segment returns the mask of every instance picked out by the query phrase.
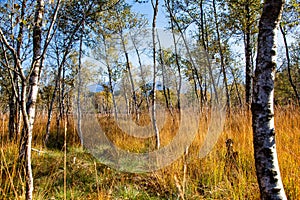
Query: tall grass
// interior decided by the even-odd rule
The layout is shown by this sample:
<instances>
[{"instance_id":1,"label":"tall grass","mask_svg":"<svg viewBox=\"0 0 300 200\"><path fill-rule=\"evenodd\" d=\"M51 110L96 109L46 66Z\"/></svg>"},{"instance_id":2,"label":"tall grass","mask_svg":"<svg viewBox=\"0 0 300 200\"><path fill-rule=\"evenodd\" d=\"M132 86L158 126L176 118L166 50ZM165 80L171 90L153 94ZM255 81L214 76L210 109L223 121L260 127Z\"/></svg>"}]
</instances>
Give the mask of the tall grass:
<instances>
[{"instance_id":1,"label":"tall grass","mask_svg":"<svg viewBox=\"0 0 300 200\"><path fill-rule=\"evenodd\" d=\"M199 132L188 153L169 166L155 172L139 174L120 172L103 165L78 144L78 140L74 126L70 121L67 128L60 128L61 132L56 133L55 123L52 124L51 143L47 148L42 146L46 119L42 117L37 118L34 133L34 148L41 151L33 151L34 199L41 199L166 199L259 199L259 191L256 179L253 154L253 143L251 121L251 113L239 109L227 117L223 132L211 153L203 159L197 159L197 153L203 141L203 135L207 127L205 118L201 119ZM275 119L277 146L281 173L288 199L300 199L300 193L300 138L300 109L292 106L276 108ZM7 129L1 126L0 175L0 199L24 199L25 190L24 173L18 163L18 142L7 140ZM108 135L114 143L125 149L136 152L142 152L146 150L152 150L155 146L154 138L146 140L134 140L123 133L107 118L100 118L100 123L107 128ZM233 148L238 154L237 160L232 161L235 167L227 167L225 141L229 138L234 140ZM162 131L162 144L165 145L173 138L176 127L176 121L175 124L169 123ZM67 149L64 148L64 133L65 129L67 137ZM64 152L66 150L66 158Z\"/></svg>"}]
</instances>

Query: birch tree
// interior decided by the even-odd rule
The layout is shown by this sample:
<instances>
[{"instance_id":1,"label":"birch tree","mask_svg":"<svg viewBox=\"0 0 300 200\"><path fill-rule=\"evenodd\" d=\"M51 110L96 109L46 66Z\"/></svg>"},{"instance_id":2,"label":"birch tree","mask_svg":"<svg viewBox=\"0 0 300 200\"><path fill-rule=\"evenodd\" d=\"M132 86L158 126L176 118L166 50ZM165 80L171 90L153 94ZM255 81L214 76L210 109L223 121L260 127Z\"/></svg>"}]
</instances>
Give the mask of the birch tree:
<instances>
[{"instance_id":1,"label":"birch tree","mask_svg":"<svg viewBox=\"0 0 300 200\"><path fill-rule=\"evenodd\" d=\"M137 121L139 121L139 115L136 90L132 73L132 68L129 57L129 51L127 46L127 42L126 38L127 34L125 34L126 29L130 29L137 25L136 22L140 21L131 13L130 7L126 4L123 5L121 5L121 12L117 7L116 10L116 19L117 17L116 31L120 38L121 46L122 49L124 53L125 57L126 68L128 75L131 87L131 91L133 100L133 105L134 111L136 118Z\"/></svg>"},{"instance_id":2,"label":"birch tree","mask_svg":"<svg viewBox=\"0 0 300 200\"><path fill-rule=\"evenodd\" d=\"M213 6L214 16L215 23L217 36L217 40L219 51L220 58L221 64L221 70L223 74L225 90L226 94L227 104L228 111L230 114L230 97L228 87L226 71L225 63L224 59L223 48L221 42L219 27L218 15L217 14L216 1L214 0L212 2Z\"/></svg>"},{"instance_id":3,"label":"birch tree","mask_svg":"<svg viewBox=\"0 0 300 200\"><path fill-rule=\"evenodd\" d=\"M242 0L238 1L232 0L226 0L230 12L225 11L223 14L228 18L226 26L228 31L233 33L238 37L242 37L244 45L245 73L245 101L247 108L250 108L251 103L252 99L253 73L253 53L255 49L253 42L256 37L257 31L257 24L258 18L261 8L259 0ZM228 30L229 26L231 28Z\"/></svg>"},{"instance_id":4,"label":"birch tree","mask_svg":"<svg viewBox=\"0 0 300 200\"><path fill-rule=\"evenodd\" d=\"M261 195L261 199L286 199L286 197L281 178L280 173L277 155L275 137L273 100L275 71L276 65L276 47L277 33L284 3L284 0L265 0L262 14L259 25L258 48L257 60L255 73L252 109L254 151L256 171L258 181Z\"/></svg>"},{"instance_id":5,"label":"birch tree","mask_svg":"<svg viewBox=\"0 0 300 200\"><path fill-rule=\"evenodd\" d=\"M10 70L14 69L20 79L20 85L21 91L17 98L20 102L19 103L23 118L23 129L19 155L22 160L25 159L25 167L26 199L32 199L33 185L33 180L31 162L31 152L32 136L35 117L36 109L36 105L39 87L39 81L43 64L43 63L47 48L51 39L52 31L56 19L60 1L54 6L54 11L47 27L45 36L43 39L43 30L42 25L44 21L45 5L44 0L37 0L34 9L34 18L31 36L32 42L32 51L31 64L27 66L29 62L22 62L22 57L19 56L16 48L14 48L13 43L20 38L15 38L12 40L8 40L9 36L0 29L0 40L4 47L3 49L12 56L15 68L10 67L9 63L5 66ZM13 83L13 90L17 90L16 86ZM25 37L22 34L21 37Z\"/></svg>"},{"instance_id":6,"label":"birch tree","mask_svg":"<svg viewBox=\"0 0 300 200\"><path fill-rule=\"evenodd\" d=\"M160 147L160 135L159 130L157 126L156 115L156 74L157 72L156 59L156 20L157 18L159 1L157 0L151 0L151 2L153 10L152 30L152 34L153 56L153 86L152 93L153 91L152 100L151 106L152 104L152 111L151 109L152 115L152 122L156 137L156 146L158 150Z\"/></svg>"},{"instance_id":7,"label":"birch tree","mask_svg":"<svg viewBox=\"0 0 300 200\"><path fill-rule=\"evenodd\" d=\"M63 108L62 104L64 101L64 95L58 95L64 93L59 90L60 82L65 80L62 76L67 64L69 59L71 58L75 51L81 52L80 49L80 43L88 43L90 39L85 29L93 28L98 20L97 18L98 14L104 11L112 9L119 1L101 2L80 0L82 1L63 1L62 4L59 15L59 19L56 26L57 32L53 40L54 52L52 57L56 57L56 60L52 61L57 65L54 90L53 89L50 105L48 109L48 118L46 128L45 138L44 143L47 144L50 136L50 126L52 119L55 100L57 100L60 106L59 107ZM59 126L61 120L61 119L59 116L56 121ZM79 127L79 136L81 131ZM58 97L61 96L62 99ZM59 129L58 125L57 128Z\"/></svg>"},{"instance_id":8,"label":"birch tree","mask_svg":"<svg viewBox=\"0 0 300 200\"><path fill-rule=\"evenodd\" d=\"M300 6L297 0L289 0L285 5L283 14L280 26L280 29L282 37L284 43L285 57L284 61L285 60L283 64L286 63L286 67L285 65L283 69L287 71L287 75L288 81L290 84L294 95L292 95L295 102L296 101L300 106L300 93L299 88L297 82L297 77L293 76L297 70L293 67L298 65L297 64L293 66L293 61L292 57L293 53L298 51L293 49L293 39L291 43L288 38L297 38L298 33L297 29L299 28L300 8ZM280 78L285 82L286 82L286 78ZM286 87L284 88L288 88L290 87Z\"/></svg>"}]
</instances>

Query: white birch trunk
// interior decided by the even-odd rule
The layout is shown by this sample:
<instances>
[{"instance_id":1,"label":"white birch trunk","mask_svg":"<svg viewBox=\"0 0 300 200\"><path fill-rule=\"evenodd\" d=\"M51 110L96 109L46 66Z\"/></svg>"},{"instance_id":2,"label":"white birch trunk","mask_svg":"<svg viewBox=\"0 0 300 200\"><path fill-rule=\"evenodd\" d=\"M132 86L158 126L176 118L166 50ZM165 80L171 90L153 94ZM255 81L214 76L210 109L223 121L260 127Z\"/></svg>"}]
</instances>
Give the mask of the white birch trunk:
<instances>
[{"instance_id":1,"label":"white birch trunk","mask_svg":"<svg viewBox=\"0 0 300 200\"><path fill-rule=\"evenodd\" d=\"M155 33L156 29L156 19L158 11L158 0L156 0L155 3L152 0L152 5L154 13L153 15L152 30L152 34L153 52L153 87L152 106L152 122L156 137L156 148L159 149L160 147L160 136L159 131L157 126L156 115L156 73L157 69L156 64L156 37Z\"/></svg>"},{"instance_id":2,"label":"white birch trunk","mask_svg":"<svg viewBox=\"0 0 300 200\"><path fill-rule=\"evenodd\" d=\"M26 170L25 168L26 174L26 200L32 200L33 184L33 180L31 162L31 153L32 133L36 110L36 103L38 92L40 71L42 66L41 60L42 53L41 48L42 38L41 40L42 34L42 23L44 12L44 0L37 0L37 4L36 8L33 33L33 56L32 71L29 78L29 90L28 99L26 105L26 115L24 112L24 104L23 109L25 127L25 135L27 136L26 145ZM26 92L26 86L25 89L23 87L24 92ZM22 97L25 98L25 96Z\"/></svg>"},{"instance_id":3,"label":"white birch trunk","mask_svg":"<svg viewBox=\"0 0 300 200\"><path fill-rule=\"evenodd\" d=\"M50 25L48 28L43 49L42 46L42 25L44 14L45 7L44 0L37 0L35 6L35 13L33 30L32 37L33 48L32 52L33 56L31 65L28 71L29 73L27 77L25 74L24 69L19 55L12 45L10 45L3 32L0 27L0 38L6 48L10 51L13 56L16 68L21 81L20 104L23 119L24 123L21 142L20 147L19 156L22 160L25 156L25 176L26 187L25 191L27 200L31 200L33 197L33 180L31 162L32 138L33 128L36 112L36 103L38 94L39 84L40 75L43 64L44 57L48 46L52 37L51 36L52 32L59 8L60 0L57 1L57 5Z\"/></svg>"},{"instance_id":4,"label":"white birch trunk","mask_svg":"<svg viewBox=\"0 0 300 200\"><path fill-rule=\"evenodd\" d=\"M255 72L252 109L253 123L253 133L254 151L256 171L258 181L261 195L261 199L271 200L272 199L286 199L282 181L281 179L277 155L275 139L274 118L273 100L276 59L276 48L277 32L284 2L283 0L265 0L263 11L260 21L259 27L258 46L257 64Z\"/></svg>"},{"instance_id":5,"label":"white birch trunk","mask_svg":"<svg viewBox=\"0 0 300 200\"><path fill-rule=\"evenodd\" d=\"M81 98L82 79L81 75L82 61L82 34L80 37L79 58L78 65L78 82L77 99L77 118L78 116L77 122L78 130L78 134L80 138L81 145L83 148L83 135L81 127L82 123L81 118L82 120L81 106L81 102L80 98Z\"/></svg>"},{"instance_id":6,"label":"white birch trunk","mask_svg":"<svg viewBox=\"0 0 300 200\"><path fill-rule=\"evenodd\" d=\"M111 66L109 61L109 57L108 48L106 42L106 36L104 33L102 34L104 46L105 58L105 62L108 73L109 83L109 89L111 93L112 97L113 104L114 116L115 120L118 120L118 114L117 105L114 92L113 83L113 74Z\"/></svg>"}]
</instances>

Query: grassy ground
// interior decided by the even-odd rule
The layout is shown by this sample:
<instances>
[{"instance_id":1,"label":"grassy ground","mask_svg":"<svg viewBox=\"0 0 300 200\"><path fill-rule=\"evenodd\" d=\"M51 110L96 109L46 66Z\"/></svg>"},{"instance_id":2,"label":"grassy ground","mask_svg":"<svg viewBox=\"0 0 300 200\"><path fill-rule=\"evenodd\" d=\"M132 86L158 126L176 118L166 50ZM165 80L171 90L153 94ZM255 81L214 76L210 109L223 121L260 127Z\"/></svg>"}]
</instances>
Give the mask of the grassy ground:
<instances>
[{"instance_id":1,"label":"grassy ground","mask_svg":"<svg viewBox=\"0 0 300 200\"><path fill-rule=\"evenodd\" d=\"M42 147L42 137L45 125L45 119L37 118L34 134L34 148L42 152L33 151L34 197L36 199L158 199L259 199L259 192L255 174L252 141L251 117L247 112L239 111L227 117L224 130L213 150L209 155L202 159L198 159L195 155L203 140L201 131L190 148L188 155L182 157L168 167L155 172L138 174L119 172L101 164L85 150L79 147L73 125L69 125L67 131L67 149L65 155L63 145L64 140L63 127L58 137L60 142L56 142L56 131L53 124L52 140L48 148ZM300 199L300 112L299 108L290 107L276 108L275 118L277 146L282 177L287 195L289 199ZM1 129L0 172L0 199L24 199L25 184L23 176L24 173L18 163L18 146L16 142L7 142L6 120L4 120ZM127 142L131 139L124 136L117 136L117 129L109 135L115 143L125 145L121 148L127 148L131 150L144 147L141 141ZM230 161L226 160L226 149L225 142L230 137L234 142L233 147L238 153L237 160ZM165 135L162 140L163 145L173 136L171 131L176 125L169 124L161 134ZM148 148L153 148L154 142L147 142ZM206 127L205 122L202 121L202 129ZM102 123L110 123L107 119Z\"/></svg>"}]
</instances>

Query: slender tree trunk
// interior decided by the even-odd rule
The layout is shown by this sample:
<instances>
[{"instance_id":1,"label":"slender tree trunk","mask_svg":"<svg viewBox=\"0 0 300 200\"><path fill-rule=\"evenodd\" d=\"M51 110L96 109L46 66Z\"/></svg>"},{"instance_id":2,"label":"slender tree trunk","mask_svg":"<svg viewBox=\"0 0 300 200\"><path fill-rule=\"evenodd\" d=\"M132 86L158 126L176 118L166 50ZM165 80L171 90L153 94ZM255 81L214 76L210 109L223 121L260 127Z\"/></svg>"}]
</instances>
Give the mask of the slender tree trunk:
<instances>
[{"instance_id":1,"label":"slender tree trunk","mask_svg":"<svg viewBox=\"0 0 300 200\"><path fill-rule=\"evenodd\" d=\"M288 77L290 83L292 87L296 97L297 101L297 102L300 106L300 96L296 86L294 83L291 73L291 69L290 60L289 52L286 36L286 34L283 29L282 25L280 25L280 30L282 34L284 42L286 55L287 61Z\"/></svg>"},{"instance_id":2,"label":"slender tree trunk","mask_svg":"<svg viewBox=\"0 0 300 200\"><path fill-rule=\"evenodd\" d=\"M245 89L246 91L246 105L249 109L252 102L252 98L253 82L253 69L251 61L251 53L252 53L250 45L250 34L248 33L246 33L245 38L245 53L246 73Z\"/></svg>"},{"instance_id":3,"label":"slender tree trunk","mask_svg":"<svg viewBox=\"0 0 300 200\"><path fill-rule=\"evenodd\" d=\"M241 95L238 87L238 83L236 79L236 76L232 68L230 67L233 78L234 84L237 94L239 102L239 105L242 106L243 105Z\"/></svg>"},{"instance_id":4,"label":"slender tree trunk","mask_svg":"<svg viewBox=\"0 0 300 200\"><path fill-rule=\"evenodd\" d=\"M202 85L203 84L203 80L202 76L198 71L198 69L191 54L190 50L189 45L185 37L184 33L174 15L172 12L173 11L169 1L166 1L166 6L170 16L171 20L171 22L175 24L183 40L185 48L186 48L188 57L190 62L192 66L193 76L194 80L196 77L197 83L195 83L195 93L197 94L197 99L198 98L198 94L197 93L198 87L200 88L200 101L201 107L203 106L204 98L204 93Z\"/></svg>"},{"instance_id":5,"label":"slender tree trunk","mask_svg":"<svg viewBox=\"0 0 300 200\"><path fill-rule=\"evenodd\" d=\"M109 76L109 86L112 97L114 114L115 115L114 117L117 121L118 119L118 110L116 101L114 91L112 77L112 70L109 63L107 63L107 68Z\"/></svg>"},{"instance_id":6,"label":"slender tree trunk","mask_svg":"<svg viewBox=\"0 0 300 200\"><path fill-rule=\"evenodd\" d=\"M12 85L16 87L13 89L9 99L9 108L10 112L9 123L9 138L11 139L19 134L20 121L20 117L19 96L19 82L18 84L19 79L17 73L17 69L18 71L16 64L14 66L13 77L11 81L14 83ZM19 27L18 37L16 51L18 57L20 58L21 54L21 49L23 42L24 23L23 21L25 13L26 1L27 0L23 0L22 2L20 20L21 21ZM18 138L16 136L16 141L17 139Z\"/></svg>"},{"instance_id":7,"label":"slender tree trunk","mask_svg":"<svg viewBox=\"0 0 300 200\"><path fill-rule=\"evenodd\" d=\"M74 29L71 33L67 38L67 44L69 44L65 47L63 57L61 62L59 62L59 48L57 45L56 50L57 60L58 70L58 74L55 81L55 87L53 92L52 97L48 111L48 117L44 142L44 145L46 145L48 141L50 134L50 127L53 114L52 115L53 109L53 107L57 93L57 90L59 83L61 75L61 72L71 49L71 46L74 40L74 37L76 33L80 28L85 19L82 19L76 24ZM58 12L60 8L61 0L56 1L56 6L51 25L49 30L52 30L55 22L57 18ZM44 54L49 44L51 39L50 35L51 31L48 31L47 39L46 39L44 51ZM92 7L90 6L89 6L88 10Z\"/></svg>"},{"instance_id":8,"label":"slender tree trunk","mask_svg":"<svg viewBox=\"0 0 300 200\"><path fill-rule=\"evenodd\" d=\"M204 21L205 17L205 14L203 10L203 0L201 0L200 3L200 11L201 11L200 15L201 25L200 23L201 31L201 41L205 51L207 51L207 46L205 40L205 29L204 25L205 25Z\"/></svg>"},{"instance_id":9,"label":"slender tree trunk","mask_svg":"<svg viewBox=\"0 0 300 200\"><path fill-rule=\"evenodd\" d=\"M15 71L13 71L11 79L13 89L12 89L11 93L9 97L9 120L8 124L9 132L9 138L10 140L15 139L16 141L18 140L18 136L20 132L20 104L19 95L20 97L19 90L19 78L16 71L17 71L18 70L16 65L15 64L14 69ZM18 57L20 57L20 55L18 52Z\"/></svg>"},{"instance_id":10,"label":"slender tree trunk","mask_svg":"<svg viewBox=\"0 0 300 200\"><path fill-rule=\"evenodd\" d=\"M25 169L26 173L26 200L32 200L33 185L33 181L31 161L31 154L32 134L36 108L36 102L38 93L38 89L39 77L42 66L42 51L41 47L42 39L42 23L44 12L44 0L37 0L37 3L34 23L33 34L33 64L32 62L33 69L30 75L29 82L29 90L28 99L26 105L26 114L24 111L24 104L23 107L23 115L25 116L24 120L25 124L25 133L27 137L26 140L26 165ZM26 93L26 86L23 89L23 94ZM25 96L22 97L25 98Z\"/></svg>"},{"instance_id":11,"label":"slender tree trunk","mask_svg":"<svg viewBox=\"0 0 300 200\"><path fill-rule=\"evenodd\" d=\"M57 95L57 91L59 86L59 84L61 77L61 73L63 64L61 63L60 65L58 59L59 59L59 55L58 49L56 53L57 55L57 62L59 66L58 69L57 75L55 79L55 84L51 99L50 104L48 111L48 118L46 126L46 132L44 141L44 145L46 145L48 142L50 134L50 127L52 118L53 106Z\"/></svg>"},{"instance_id":12,"label":"slender tree trunk","mask_svg":"<svg viewBox=\"0 0 300 200\"><path fill-rule=\"evenodd\" d=\"M126 67L129 77L130 84L131 86L133 101L134 113L136 117L136 120L139 121L139 114L137 101L137 97L134 84L131 68L129 59L128 52L126 46L125 41L122 30L120 34L121 35L121 39L123 50L125 54L126 63Z\"/></svg>"},{"instance_id":13,"label":"slender tree trunk","mask_svg":"<svg viewBox=\"0 0 300 200\"><path fill-rule=\"evenodd\" d=\"M59 79L58 84L58 96L56 100L56 104L58 105L56 109L56 140L57 142L55 143L56 147L59 147L59 142L58 144L60 130L61 126L60 128L61 115L60 111L61 105L61 97L62 99L61 95L60 90L61 92L61 79Z\"/></svg>"},{"instance_id":14,"label":"slender tree trunk","mask_svg":"<svg viewBox=\"0 0 300 200\"><path fill-rule=\"evenodd\" d=\"M102 35L103 39L105 55L105 61L108 73L109 83L109 88L110 92L111 92L114 110L115 119L118 120L117 107L117 106L114 93L113 83L112 78L114 77L112 77L113 75L111 67L109 61L109 56L107 48L106 40L106 36L104 34Z\"/></svg>"},{"instance_id":15,"label":"slender tree trunk","mask_svg":"<svg viewBox=\"0 0 300 200\"><path fill-rule=\"evenodd\" d=\"M204 43L203 43L205 50L207 64L208 70L209 78L211 82L212 86L211 90L214 91L215 100L219 103L219 95L218 95L216 83L215 78L213 74L211 63L210 59L208 45L209 47L209 37L208 28L204 28L209 26L207 24L206 16L203 12L203 5L202 8L202 13L204 14L200 16L203 17L203 23L206 25L202 27L205 31L202 32L204 32L203 36L204 38L202 39ZM207 88L205 88L205 98L206 102L208 98L207 95ZM211 98L209 99L211 99L210 101L213 99Z\"/></svg>"},{"instance_id":16,"label":"slender tree trunk","mask_svg":"<svg viewBox=\"0 0 300 200\"><path fill-rule=\"evenodd\" d=\"M199 26L200 30L199 33L199 36L201 31L201 39L200 37L199 39L201 42L203 47L206 54L206 59L210 68L208 69L211 69L210 65L210 61L208 56L209 54L208 50L207 45L205 34L205 24L206 26L205 14L203 8L203 0L201 0L200 3L200 18L201 22ZM204 91L204 104L208 103L207 102L208 97L207 96L207 77L205 74L205 78L204 82L205 86ZM207 68L205 65L204 72L206 75L207 73ZM201 105L201 110L202 112L203 105Z\"/></svg>"},{"instance_id":17,"label":"slender tree trunk","mask_svg":"<svg viewBox=\"0 0 300 200\"><path fill-rule=\"evenodd\" d=\"M58 9L56 9L49 28L47 35L45 39L45 43L42 50L42 25L45 7L44 0L36 0L35 11L32 39L33 48L32 55L33 53L31 67L28 67L28 75L25 75L22 65L21 59L18 55L17 51L11 46L0 28L0 35L2 41L11 53L13 57L15 66L17 66L18 75L21 81L20 86L21 90L19 100L23 118L24 124L22 132L19 154L19 157L22 162L25 156L25 165L26 199L32 200L33 186L33 180L31 162L31 152L32 138L33 128L36 112L36 103L38 94L40 74L43 64L44 57L48 46L51 39L51 35L54 23L56 19Z\"/></svg>"},{"instance_id":18,"label":"slender tree trunk","mask_svg":"<svg viewBox=\"0 0 300 200\"><path fill-rule=\"evenodd\" d=\"M182 80L181 69L179 62L178 52L177 48L177 44L175 34L174 25L171 15L170 17L171 23L172 37L174 46L175 56L175 62L176 64L179 77L177 91L177 108L179 113L180 113L181 105L180 96L182 84Z\"/></svg>"},{"instance_id":19,"label":"slender tree trunk","mask_svg":"<svg viewBox=\"0 0 300 200\"><path fill-rule=\"evenodd\" d=\"M14 72L15 86L16 86L15 91L16 102L15 118L16 126L15 124L16 132L16 139L17 141L21 128L21 116L22 118L20 107L20 94L19 96L20 91L19 86L19 82L18 84L19 79L18 75ZM17 46L17 54L20 59L21 56L21 52L23 41L24 25L24 21L20 22L19 32ZM25 11L27 0L23 0L22 2L21 15L21 19L23 19L25 14ZM18 71L17 66L15 66L15 70Z\"/></svg>"},{"instance_id":20,"label":"slender tree trunk","mask_svg":"<svg viewBox=\"0 0 300 200\"><path fill-rule=\"evenodd\" d=\"M245 54L246 74L245 91L246 89L246 105L249 109L252 102L252 98L253 82L253 66L251 60L252 55L251 40L250 21L250 13L249 2L247 1L245 2L246 20L246 29L244 35Z\"/></svg>"},{"instance_id":21,"label":"slender tree trunk","mask_svg":"<svg viewBox=\"0 0 300 200\"><path fill-rule=\"evenodd\" d=\"M44 144L45 146L48 142L50 134L50 127L52 118L53 106L56 98L57 92L58 87L61 76L62 66L61 64L58 68L58 73L55 80L55 84L51 99L50 104L48 111L48 118L46 128L46 132L45 137Z\"/></svg>"},{"instance_id":22,"label":"slender tree trunk","mask_svg":"<svg viewBox=\"0 0 300 200\"><path fill-rule=\"evenodd\" d=\"M153 85L152 108L152 119L153 127L155 132L156 138L156 148L159 149L160 147L160 136L159 131L157 126L156 117L156 74L157 70L156 61L156 34L155 36L156 28L156 20L158 11L158 7L159 1L157 0L152 0L151 3L152 3L153 11L152 31L152 36L153 54Z\"/></svg>"},{"instance_id":23,"label":"slender tree trunk","mask_svg":"<svg viewBox=\"0 0 300 200\"><path fill-rule=\"evenodd\" d=\"M146 86L145 76L142 63L140 53L136 43L135 40L132 35L130 35L132 43L134 47L138 60L140 71L142 82L143 87L147 87ZM148 95L147 94L145 95L146 97L147 110L149 110L149 106L150 104ZM142 92L144 92L143 90ZM142 103L142 100L141 101ZM140 104L141 106L141 103Z\"/></svg>"},{"instance_id":24,"label":"slender tree trunk","mask_svg":"<svg viewBox=\"0 0 300 200\"><path fill-rule=\"evenodd\" d=\"M223 50L222 48L220 35L219 30L219 25L217 13L215 2L215 0L213 0L214 17L215 19L216 28L218 44L220 57L221 59L221 69L223 74L225 89L226 94L227 106L229 112L230 114L230 98L228 86L227 79L225 64L224 59Z\"/></svg>"},{"instance_id":25,"label":"slender tree trunk","mask_svg":"<svg viewBox=\"0 0 300 200\"><path fill-rule=\"evenodd\" d=\"M78 134L80 138L81 146L83 146L83 136L81 128L81 119L82 115L81 110L81 103L80 99L81 95L81 91L82 83L81 72L82 62L81 64L82 58L82 34L80 37L79 60L78 63L78 82L77 99L77 120Z\"/></svg>"},{"instance_id":26,"label":"slender tree trunk","mask_svg":"<svg viewBox=\"0 0 300 200\"><path fill-rule=\"evenodd\" d=\"M163 92L165 99L167 109L172 113L171 107L172 107L171 103L171 99L169 95L168 94L167 90L169 90L168 85L166 89L167 78L166 71L166 66L164 60L164 53L161 44L159 36L157 31L157 40L159 48L159 56L160 64L162 68L162 76Z\"/></svg>"},{"instance_id":27,"label":"slender tree trunk","mask_svg":"<svg viewBox=\"0 0 300 200\"><path fill-rule=\"evenodd\" d=\"M17 122L18 104L19 104L16 98L14 91L10 91L13 92L10 94L9 101L9 120L8 124L9 134L9 139L12 140L16 135L17 126L16 128ZM15 78L15 75L14 76Z\"/></svg>"},{"instance_id":28,"label":"slender tree trunk","mask_svg":"<svg viewBox=\"0 0 300 200\"><path fill-rule=\"evenodd\" d=\"M62 70L62 76L61 85L59 103L59 108L60 118L63 120L65 120L65 116L66 112L65 114L66 106L65 108L66 92L66 85L65 81L66 75L66 67L64 66Z\"/></svg>"},{"instance_id":29,"label":"slender tree trunk","mask_svg":"<svg viewBox=\"0 0 300 200\"><path fill-rule=\"evenodd\" d=\"M123 88L123 93L125 100L126 111L126 115L129 116L130 114L130 105L127 93L126 89L127 91L126 86L127 88L125 81L126 81L125 78L126 77L122 78L122 86L124 89Z\"/></svg>"},{"instance_id":30,"label":"slender tree trunk","mask_svg":"<svg viewBox=\"0 0 300 200\"><path fill-rule=\"evenodd\" d=\"M61 79L61 73L62 71L68 56L71 49L72 44L74 40L74 37L77 32L78 31L83 20L76 25L73 31L69 36L67 40L68 41L68 45L65 48L62 60L59 62L59 49L58 45L56 48L56 52L58 69L57 75L55 81L54 91L53 91L51 100L50 105L48 111L48 118L46 128L45 138L44 141L44 145L46 145L49 139L50 133L50 127L53 115L53 108L56 97L60 79ZM59 4L57 7L57 12L59 7L58 8Z\"/></svg>"},{"instance_id":31,"label":"slender tree trunk","mask_svg":"<svg viewBox=\"0 0 300 200\"><path fill-rule=\"evenodd\" d=\"M277 36L277 32L284 4L284 0L265 0L262 14L259 25L258 45L257 64L255 72L254 87L252 109L253 136L254 148L254 152L256 171L258 181L261 195L261 199L265 200L276 199L286 199L286 197L280 173L277 155L275 137L273 100L274 90L274 83L276 63L276 55L277 51L276 46Z\"/></svg>"}]
</instances>

